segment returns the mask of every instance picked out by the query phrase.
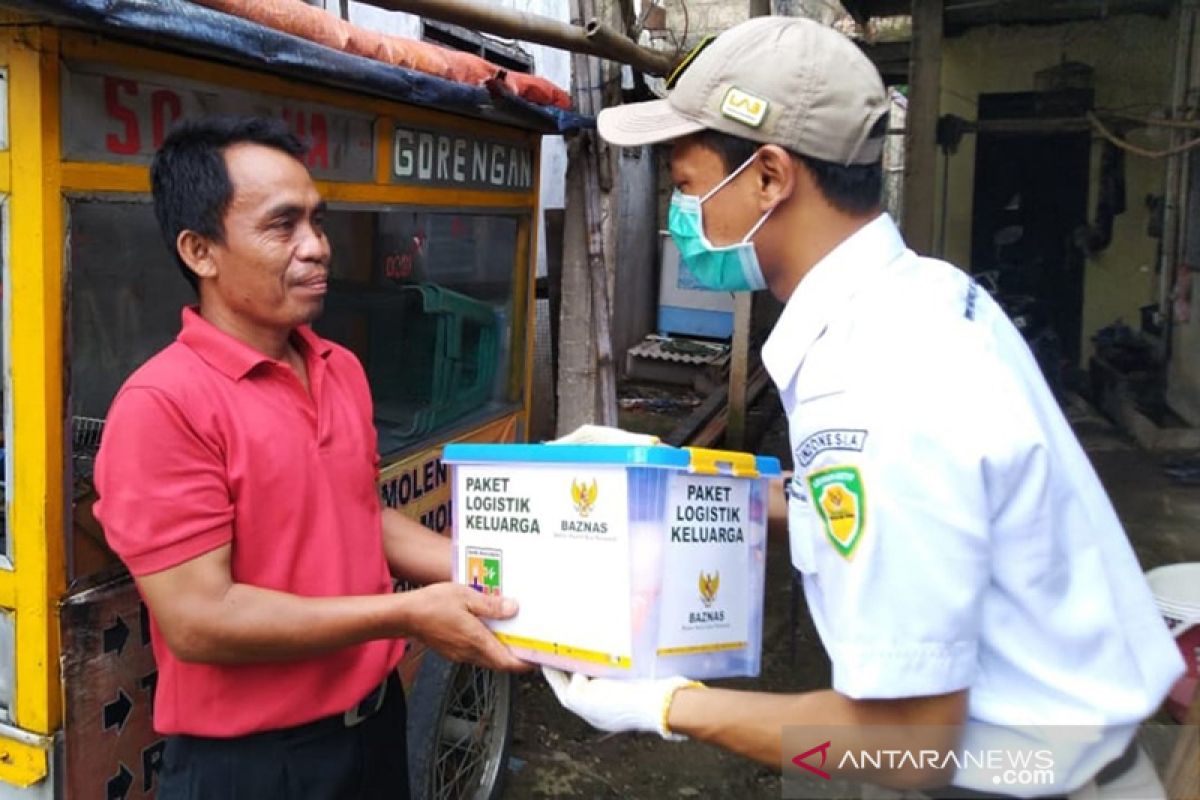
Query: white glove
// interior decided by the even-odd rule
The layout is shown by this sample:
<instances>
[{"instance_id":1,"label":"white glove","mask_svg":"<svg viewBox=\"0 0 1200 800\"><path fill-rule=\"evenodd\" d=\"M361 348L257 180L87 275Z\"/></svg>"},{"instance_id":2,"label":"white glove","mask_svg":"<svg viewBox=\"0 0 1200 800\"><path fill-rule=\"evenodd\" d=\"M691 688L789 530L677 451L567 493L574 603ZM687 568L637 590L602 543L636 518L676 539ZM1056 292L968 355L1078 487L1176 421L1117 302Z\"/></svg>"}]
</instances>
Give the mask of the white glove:
<instances>
[{"instance_id":1,"label":"white glove","mask_svg":"<svg viewBox=\"0 0 1200 800\"><path fill-rule=\"evenodd\" d=\"M687 737L671 733L666 725L670 705L676 691L682 688L704 685L682 677L622 680L591 678L579 673L571 675L544 665L542 671L561 704L596 728L611 732L634 731L654 732L666 739L681 740Z\"/></svg>"}]
</instances>

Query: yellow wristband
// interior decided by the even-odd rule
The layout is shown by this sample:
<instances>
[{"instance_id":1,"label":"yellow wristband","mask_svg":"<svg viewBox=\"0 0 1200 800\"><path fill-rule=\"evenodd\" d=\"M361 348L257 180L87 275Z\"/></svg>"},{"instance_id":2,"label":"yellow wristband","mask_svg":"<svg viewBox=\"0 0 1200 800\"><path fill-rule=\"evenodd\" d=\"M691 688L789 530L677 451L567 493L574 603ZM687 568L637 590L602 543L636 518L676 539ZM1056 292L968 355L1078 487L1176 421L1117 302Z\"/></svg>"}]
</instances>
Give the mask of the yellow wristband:
<instances>
[{"instance_id":1,"label":"yellow wristband","mask_svg":"<svg viewBox=\"0 0 1200 800\"><path fill-rule=\"evenodd\" d=\"M668 723L670 710L675 694L682 689L693 688L707 688L702 682L691 680L693 681L683 681L673 687L664 695L661 716L661 720L660 731L664 737L679 736L671 731Z\"/></svg>"}]
</instances>

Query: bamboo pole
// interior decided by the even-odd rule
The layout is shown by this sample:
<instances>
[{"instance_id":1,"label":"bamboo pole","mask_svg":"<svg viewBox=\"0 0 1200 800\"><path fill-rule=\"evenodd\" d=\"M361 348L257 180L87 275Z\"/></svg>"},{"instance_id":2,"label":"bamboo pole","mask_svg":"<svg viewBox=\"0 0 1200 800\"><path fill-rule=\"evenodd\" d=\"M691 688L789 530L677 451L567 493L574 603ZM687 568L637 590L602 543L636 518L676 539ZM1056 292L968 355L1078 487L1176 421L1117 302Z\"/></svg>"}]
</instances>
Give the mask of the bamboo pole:
<instances>
[{"instance_id":1,"label":"bamboo pole","mask_svg":"<svg viewBox=\"0 0 1200 800\"><path fill-rule=\"evenodd\" d=\"M542 44L576 53L587 54L630 65L641 72L658 76L668 75L675 65L675 59L672 55L640 46L593 17L583 28L530 12L484 6L469 0L362 0L368 4L385 10L406 12L498 36Z\"/></svg>"},{"instance_id":2,"label":"bamboo pole","mask_svg":"<svg viewBox=\"0 0 1200 800\"><path fill-rule=\"evenodd\" d=\"M605 255L601 189L601 162L605 155L594 131L586 130L580 133L583 147L579 151L584 188L584 202L581 210L584 216L587 246L587 268L589 276L596 371L596 420L602 425L617 426L617 398L612 343L607 262ZM600 63L586 54L575 52L573 58L575 79L573 88L575 105L581 113L597 115L603 106ZM572 0L572 15L580 19L593 16L594 9L590 0Z\"/></svg>"},{"instance_id":3,"label":"bamboo pole","mask_svg":"<svg viewBox=\"0 0 1200 800\"><path fill-rule=\"evenodd\" d=\"M561 286L562 300L560 308L556 435L561 436L571 432L581 425L596 422L596 356L592 321L591 286L587 260L587 237L585 216L581 210L585 202L585 182L583 177L584 143L578 135L567 139L568 159L564 220Z\"/></svg>"},{"instance_id":4,"label":"bamboo pole","mask_svg":"<svg viewBox=\"0 0 1200 800\"><path fill-rule=\"evenodd\" d=\"M562 334L558 390L559 404L558 433L564 435L583 423L617 424L617 405L609 304L608 275L604 244L600 170L601 148L594 131L584 130L568 139L567 201L565 215L562 303L560 330ZM598 62L587 54L576 51L572 58L572 102L580 113L591 115L599 113L602 103ZM572 16L577 19L590 16L591 6L589 0L572 0Z\"/></svg>"},{"instance_id":5,"label":"bamboo pole","mask_svg":"<svg viewBox=\"0 0 1200 800\"><path fill-rule=\"evenodd\" d=\"M913 27L912 52L910 67L910 95L907 120L909 132L907 140L903 230L906 241L918 253L929 254L932 250L935 213L935 195L938 147L936 141L936 127L939 114L943 26L943 0L912 0Z\"/></svg>"}]
</instances>

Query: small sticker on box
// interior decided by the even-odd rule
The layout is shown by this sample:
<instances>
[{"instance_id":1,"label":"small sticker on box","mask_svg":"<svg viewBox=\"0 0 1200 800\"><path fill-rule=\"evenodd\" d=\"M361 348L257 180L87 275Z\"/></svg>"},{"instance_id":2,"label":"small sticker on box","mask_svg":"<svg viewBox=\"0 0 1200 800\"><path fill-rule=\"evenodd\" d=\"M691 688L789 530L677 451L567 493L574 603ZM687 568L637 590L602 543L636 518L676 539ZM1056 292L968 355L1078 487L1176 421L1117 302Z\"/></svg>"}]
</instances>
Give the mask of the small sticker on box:
<instances>
[{"instance_id":1,"label":"small sticker on box","mask_svg":"<svg viewBox=\"0 0 1200 800\"><path fill-rule=\"evenodd\" d=\"M467 584L472 588L486 595L502 595L502 554L501 550L473 547L468 547L466 551L466 568Z\"/></svg>"}]
</instances>

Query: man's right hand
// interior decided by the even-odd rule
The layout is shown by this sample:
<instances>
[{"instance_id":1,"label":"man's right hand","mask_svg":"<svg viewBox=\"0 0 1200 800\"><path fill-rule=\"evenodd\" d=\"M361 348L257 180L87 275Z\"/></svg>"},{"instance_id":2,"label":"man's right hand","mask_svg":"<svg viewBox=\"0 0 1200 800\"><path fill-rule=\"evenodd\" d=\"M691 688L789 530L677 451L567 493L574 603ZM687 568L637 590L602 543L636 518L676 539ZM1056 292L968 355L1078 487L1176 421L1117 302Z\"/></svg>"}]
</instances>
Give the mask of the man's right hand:
<instances>
[{"instance_id":1,"label":"man's right hand","mask_svg":"<svg viewBox=\"0 0 1200 800\"><path fill-rule=\"evenodd\" d=\"M212 664L284 661L316 656L375 639L409 637L422 640L445 657L500 670L517 671L531 668L501 644L479 618L507 619L516 613L516 601L481 594L466 586L440 582L408 592L326 597L301 596L232 581L232 548L228 544L173 567L135 579L170 648L181 661Z\"/></svg>"},{"instance_id":2,"label":"man's right hand","mask_svg":"<svg viewBox=\"0 0 1200 800\"><path fill-rule=\"evenodd\" d=\"M507 619L517 614L517 603L513 599L483 594L467 586L450 583L438 583L407 592L408 616L405 627L410 634L449 660L475 664L487 668L505 671L526 671L532 666L517 658L484 624L480 619Z\"/></svg>"}]
</instances>

